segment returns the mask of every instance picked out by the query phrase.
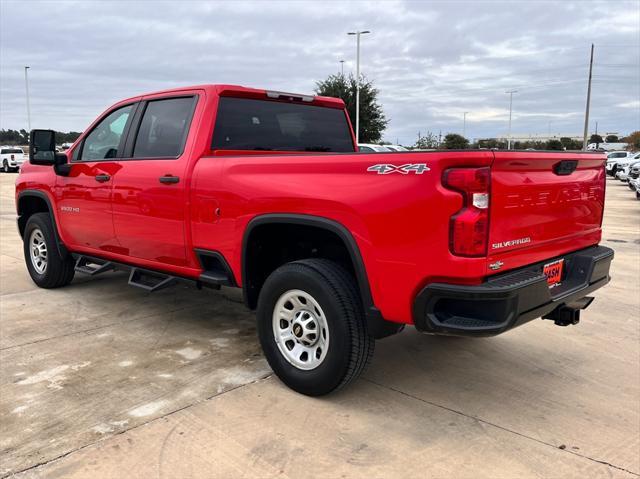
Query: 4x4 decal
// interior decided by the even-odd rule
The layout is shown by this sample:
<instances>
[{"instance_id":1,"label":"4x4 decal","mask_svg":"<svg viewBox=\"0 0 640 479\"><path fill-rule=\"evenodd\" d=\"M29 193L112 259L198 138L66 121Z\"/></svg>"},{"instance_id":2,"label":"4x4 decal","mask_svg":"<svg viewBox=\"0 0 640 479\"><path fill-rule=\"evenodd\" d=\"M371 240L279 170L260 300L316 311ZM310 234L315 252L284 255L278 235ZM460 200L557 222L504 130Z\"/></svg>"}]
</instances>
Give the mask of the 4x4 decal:
<instances>
[{"instance_id":1,"label":"4x4 decal","mask_svg":"<svg viewBox=\"0 0 640 479\"><path fill-rule=\"evenodd\" d=\"M377 164L369 167L367 171L385 175L387 174L396 173L404 174L405 175L410 173L421 174L431 169L424 163L419 163L417 164L407 164L399 166L391 164Z\"/></svg>"}]
</instances>

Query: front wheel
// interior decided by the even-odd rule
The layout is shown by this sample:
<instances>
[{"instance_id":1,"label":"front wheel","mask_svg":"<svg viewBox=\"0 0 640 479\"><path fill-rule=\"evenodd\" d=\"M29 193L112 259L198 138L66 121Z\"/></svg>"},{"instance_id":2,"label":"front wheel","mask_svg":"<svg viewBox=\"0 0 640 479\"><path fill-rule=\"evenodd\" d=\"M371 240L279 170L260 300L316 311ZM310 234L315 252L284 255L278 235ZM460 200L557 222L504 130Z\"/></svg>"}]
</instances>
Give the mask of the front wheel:
<instances>
[{"instance_id":1,"label":"front wheel","mask_svg":"<svg viewBox=\"0 0 640 479\"><path fill-rule=\"evenodd\" d=\"M311 396L321 396L345 386L357 378L365 369L373 354L375 340L367 331L366 322L355 279L340 265L332 261L321 259L306 259L285 264L277 269L267 278L260 293L257 310L259 338L266 358L274 372L287 386L300 393Z\"/></svg>"},{"instance_id":2,"label":"front wheel","mask_svg":"<svg viewBox=\"0 0 640 479\"><path fill-rule=\"evenodd\" d=\"M9 165L8 164L7 160L3 160L2 167L2 171L5 173L9 173L10 169Z\"/></svg>"},{"instance_id":3,"label":"front wheel","mask_svg":"<svg viewBox=\"0 0 640 479\"><path fill-rule=\"evenodd\" d=\"M74 268L75 264L71 257L63 257L59 251L50 215L46 213L37 213L28 218L23 237L23 243L24 255L28 271L35 284L42 288L55 288L67 285L72 281L75 272Z\"/></svg>"}]
</instances>

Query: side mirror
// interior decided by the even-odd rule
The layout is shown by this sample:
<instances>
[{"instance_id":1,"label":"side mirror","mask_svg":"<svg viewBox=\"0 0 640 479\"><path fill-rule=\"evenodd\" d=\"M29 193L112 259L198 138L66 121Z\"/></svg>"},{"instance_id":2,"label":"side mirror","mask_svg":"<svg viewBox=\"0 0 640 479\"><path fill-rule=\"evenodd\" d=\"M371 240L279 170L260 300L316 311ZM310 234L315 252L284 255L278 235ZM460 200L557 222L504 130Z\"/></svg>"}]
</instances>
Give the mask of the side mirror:
<instances>
[{"instance_id":1,"label":"side mirror","mask_svg":"<svg viewBox=\"0 0 640 479\"><path fill-rule=\"evenodd\" d=\"M55 152L55 132L51 130L39 130L32 130L29 136L29 160L31 164L50 166L56 164Z\"/></svg>"}]
</instances>

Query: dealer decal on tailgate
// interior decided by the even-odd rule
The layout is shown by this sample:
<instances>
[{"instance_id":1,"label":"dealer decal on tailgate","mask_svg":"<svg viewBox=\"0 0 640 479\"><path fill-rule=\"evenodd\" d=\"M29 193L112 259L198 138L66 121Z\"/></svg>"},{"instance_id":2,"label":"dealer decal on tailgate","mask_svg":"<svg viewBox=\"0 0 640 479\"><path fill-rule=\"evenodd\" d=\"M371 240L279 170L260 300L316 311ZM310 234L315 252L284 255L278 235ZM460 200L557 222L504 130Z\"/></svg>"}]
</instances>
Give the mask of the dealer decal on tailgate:
<instances>
[{"instance_id":1,"label":"dealer decal on tailgate","mask_svg":"<svg viewBox=\"0 0 640 479\"><path fill-rule=\"evenodd\" d=\"M543 269L543 273L547 278L547 282L550 287L558 285L561 281L564 262L564 259L561 259L544 265Z\"/></svg>"}]
</instances>

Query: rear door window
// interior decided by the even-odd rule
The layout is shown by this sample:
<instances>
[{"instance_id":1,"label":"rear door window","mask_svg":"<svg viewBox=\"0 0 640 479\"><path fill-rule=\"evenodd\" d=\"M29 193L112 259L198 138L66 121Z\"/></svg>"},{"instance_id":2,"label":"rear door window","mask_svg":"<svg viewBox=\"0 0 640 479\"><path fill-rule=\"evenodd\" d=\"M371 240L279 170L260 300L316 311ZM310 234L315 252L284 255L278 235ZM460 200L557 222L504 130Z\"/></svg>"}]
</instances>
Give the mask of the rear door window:
<instances>
[{"instance_id":1,"label":"rear door window","mask_svg":"<svg viewBox=\"0 0 640 479\"><path fill-rule=\"evenodd\" d=\"M332 152L355 152L347 119L344 110L305 104L242 98L220 97L212 144L212 150L242 150Z\"/></svg>"},{"instance_id":2,"label":"rear door window","mask_svg":"<svg viewBox=\"0 0 640 479\"><path fill-rule=\"evenodd\" d=\"M133 152L133 158L174 158L179 156L182 152L187 136L195 102L195 97L189 97L173 98L149 101L144 112L137 135Z\"/></svg>"}]
</instances>

